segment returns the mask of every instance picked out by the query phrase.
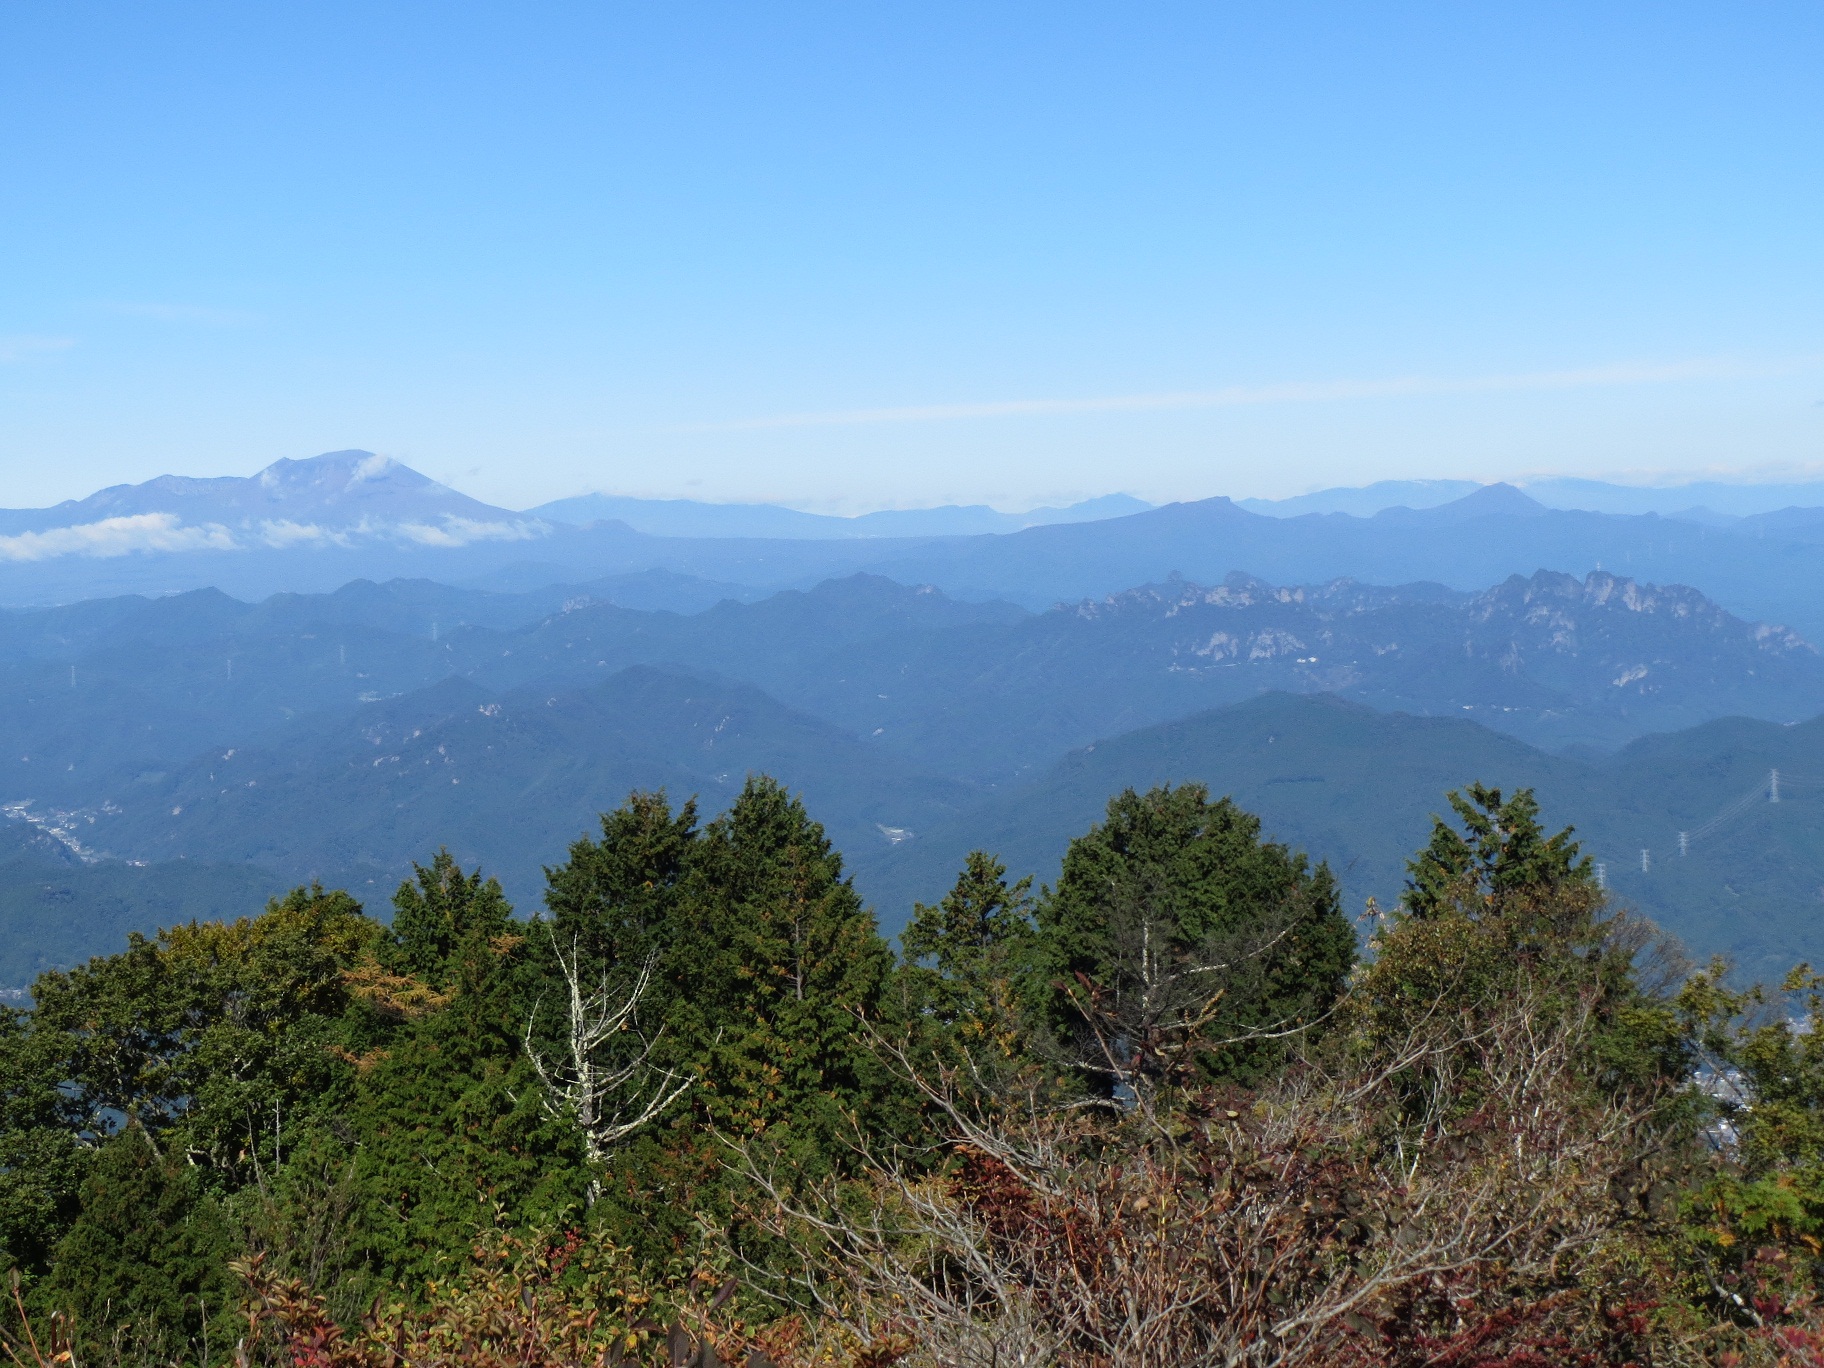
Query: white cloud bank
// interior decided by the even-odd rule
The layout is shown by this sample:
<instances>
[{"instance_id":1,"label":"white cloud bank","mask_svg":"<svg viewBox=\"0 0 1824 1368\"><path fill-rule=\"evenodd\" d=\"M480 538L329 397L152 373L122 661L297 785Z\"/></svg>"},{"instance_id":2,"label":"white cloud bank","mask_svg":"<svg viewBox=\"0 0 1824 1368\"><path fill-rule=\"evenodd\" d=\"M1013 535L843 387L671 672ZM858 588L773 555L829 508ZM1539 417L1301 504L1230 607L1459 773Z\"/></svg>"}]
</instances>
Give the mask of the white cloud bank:
<instances>
[{"instance_id":1,"label":"white cloud bank","mask_svg":"<svg viewBox=\"0 0 1824 1368\"><path fill-rule=\"evenodd\" d=\"M349 545L350 539L346 533L333 531L313 523L302 524L289 519L263 520L259 525L259 538L264 545L276 549L285 549L298 546Z\"/></svg>"},{"instance_id":2,"label":"white cloud bank","mask_svg":"<svg viewBox=\"0 0 1824 1368\"><path fill-rule=\"evenodd\" d=\"M550 530L549 525L538 521L486 522L447 515L440 526L423 523L400 523L393 529L396 533L420 545L435 547L460 547L474 542L535 540L546 535Z\"/></svg>"},{"instance_id":3,"label":"white cloud bank","mask_svg":"<svg viewBox=\"0 0 1824 1368\"><path fill-rule=\"evenodd\" d=\"M218 523L184 526L174 513L149 513L104 519L97 522L0 537L0 561L30 562L70 555L114 557L140 552L168 552L235 549L237 544L230 530Z\"/></svg>"},{"instance_id":4,"label":"white cloud bank","mask_svg":"<svg viewBox=\"0 0 1824 1368\"><path fill-rule=\"evenodd\" d=\"M438 525L427 522L380 524L364 520L356 527L340 529L285 519L270 519L241 527L247 539L238 539L234 531L220 522L185 525L176 513L160 512L117 517L59 528L0 537L0 563L41 561L67 556L116 557L137 553L350 547L358 541L399 540L427 548L458 548L479 542L533 540L550 534L551 525L535 520L482 521L446 515Z\"/></svg>"}]
</instances>

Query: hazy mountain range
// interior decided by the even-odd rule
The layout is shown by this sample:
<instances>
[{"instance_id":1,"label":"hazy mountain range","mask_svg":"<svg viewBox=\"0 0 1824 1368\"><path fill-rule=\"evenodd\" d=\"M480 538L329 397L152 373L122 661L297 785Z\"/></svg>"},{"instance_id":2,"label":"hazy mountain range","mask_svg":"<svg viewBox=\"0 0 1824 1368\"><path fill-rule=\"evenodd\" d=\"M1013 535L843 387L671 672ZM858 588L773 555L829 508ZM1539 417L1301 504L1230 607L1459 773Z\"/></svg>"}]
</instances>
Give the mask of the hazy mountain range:
<instances>
[{"instance_id":1,"label":"hazy mountain range","mask_svg":"<svg viewBox=\"0 0 1824 1368\"><path fill-rule=\"evenodd\" d=\"M0 954L58 955L83 942L66 927L80 905L99 934L133 921L126 904L215 915L253 886L321 878L377 899L440 843L500 874L518 901L536 905L541 867L630 788L662 786L716 810L758 769L802 789L893 926L916 897L935 898L965 849L1007 826L1010 855L1045 875L1091 798L1108 756L1140 755L1164 777L1199 779L1258 804L1278 834L1345 863L1351 896L1397 897L1400 863L1450 784L1549 782L1561 816L1588 826L1619 870L1638 839L1658 848L1736 799L1758 770L1715 765L1627 798L1635 827L1590 804L1630 786L1595 749L1731 713L1765 718L1767 765L1824 772L1793 745L1811 733L1786 725L1824 711L1824 660L1798 636L1737 620L1694 591L1546 572L1467 595L1438 585L1277 587L1239 575L1215 587L1173 580L1038 613L862 575L688 615L623 608L576 586L511 596L408 581L243 603L215 591L0 613L0 677L14 705L0 715L0 795L15 820L52 834L78 865L0 874ZM1355 699L1417 715L1397 724L1360 706L1298 713L1300 745L1275 751L1271 774L1249 768L1183 719L1245 717L1288 692ZM1824 850L1779 865L1760 881L1780 931L1734 925L1729 935L1807 936L1790 905L1824 884ZM1650 908L1703 930L1690 882L1637 893ZM1342 727L1331 760L1283 770L1286 758ZM1373 742L1381 759L1348 762L1349 747ZM49 917L56 936L27 930Z\"/></svg>"},{"instance_id":2,"label":"hazy mountain range","mask_svg":"<svg viewBox=\"0 0 1824 1368\"><path fill-rule=\"evenodd\" d=\"M282 591L324 591L357 578L415 577L485 588L522 590L663 571L748 596L866 570L905 583L930 583L960 598L1001 598L1037 609L1181 575L1212 584L1239 570L1279 583L1435 581L1466 592L1540 568L1582 575L1597 568L1659 583L1689 583L1738 616L1785 624L1824 640L1824 605L1810 589L1824 573L1824 509L1791 509L1709 520L1552 509L1508 486L1492 485L1430 508L1266 516L1219 497L1103 518L1107 503L1061 511L1080 520L971 535L712 536L704 522L673 523L695 535L652 535L615 520L578 525L476 503L398 464L357 451L276 465L246 481L161 479L53 508L1 514L0 604L66 602L125 592L163 593L211 585L247 599ZM853 520L899 533L970 512L931 509L935 522Z\"/></svg>"},{"instance_id":3,"label":"hazy mountain range","mask_svg":"<svg viewBox=\"0 0 1824 1368\"><path fill-rule=\"evenodd\" d=\"M1509 485L1348 490L1356 511L1252 511L1222 498L1148 509L1115 499L1017 517L966 507L849 519L677 501L575 501L526 512L492 508L366 452L278 464L247 480L156 479L50 509L0 513L0 602L0 627L0 985L115 943L126 928L235 912L296 880L322 877L377 900L440 843L500 874L518 901L536 903L542 867L631 787L663 786L714 811L757 769L804 791L890 927L942 889L971 845L1000 847L1017 870L1049 877L1066 842L1120 785L1196 778L1260 811L1275 835L1335 861L1351 899L1398 897L1401 865L1450 785L1535 783L1555 819L1576 821L1616 889L1693 941L1757 967L1824 951L1813 925L1824 881L1824 685L1824 508L1672 515L1556 509Z\"/></svg>"},{"instance_id":4,"label":"hazy mountain range","mask_svg":"<svg viewBox=\"0 0 1824 1368\"><path fill-rule=\"evenodd\" d=\"M883 510L855 516L829 516L766 504L710 503L679 499L651 499L591 494L545 503L528 511L528 515L576 526L611 520L654 536L809 539L944 536L1010 532L1033 526L1098 520L1147 510L1154 506L1130 495L1113 494L1078 502L1062 508L1040 507L1021 513L1005 513L984 505L950 506L902 510Z\"/></svg>"},{"instance_id":5,"label":"hazy mountain range","mask_svg":"<svg viewBox=\"0 0 1824 1368\"><path fill-rule=\"evenodd\" d=\"M1652 513L1705 523L1726 523L1738 518L1798 506L1824 506L1824 482L1744 483L1705 481L1656 486L1624 485L1588 479L1552 476L1513 481L1528 497L1545 507L1560 510L1631 514ZM1338 487L1280 499L1239 499L1238 505L1251 511L1283 517L1314 513L1344 513L1365 517L1395 506L1422 510L1456 500L1485 487L1482 482L1454 479L1382 481L1359 487Z\"/></svg>"}]
</instances>

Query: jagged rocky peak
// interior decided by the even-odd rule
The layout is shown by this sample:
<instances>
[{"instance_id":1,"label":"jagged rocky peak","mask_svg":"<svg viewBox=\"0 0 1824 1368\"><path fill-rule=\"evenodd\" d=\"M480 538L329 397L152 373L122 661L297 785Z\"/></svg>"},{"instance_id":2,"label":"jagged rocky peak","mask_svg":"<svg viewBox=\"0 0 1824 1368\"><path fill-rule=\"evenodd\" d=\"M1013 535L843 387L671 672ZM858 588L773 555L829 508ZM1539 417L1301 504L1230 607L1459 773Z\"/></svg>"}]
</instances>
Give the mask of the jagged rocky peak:
<instances>
[{"instance_id":1,"label":"jagged rocky peak","mask_svg":"<svg viewBox=\"0 0 1824 1368\"><path fill-rule=\"evenodd\" d=\"M1688 638L1691 632L1751 643L1763 652L1818 654L1813 646L1791 630L1777 624L1751 623L1729 612L1695 588L1678 584L1656 585L1598 569L1580 578L1568 573L1540 570L1529 577L1516 575L1474 597L1469 606L1471 621L1555 632L1565 649L1575 642L1576 630L1639 623L1639 631L1678 630ZM1648 619L1664 623L1663 629L1646 625Z\"/></svg>"},{"instance_id":2,"label":"jagged rocky peak","mask_svg":"<svg viewBox=\"0 0 1824 1368\"><path fill-rule=\"evenodd\" d=\"M1145 585L1099 599L1084 600L1069 609L1084 618L1121 614L1172 616L1198 608L1246 609L1269 605L1307 607L1329 613L1371 611L1397 604L1419 603L1430 604L1461 602L1468 596L1438 584L1424 582L1395 586L1372 586L1350 578L1339 578L1320 585L1278 585L1238 570L1227 575L1220 585L1206 586L1173 574L1165 582Z\"/></svg>"}]
</instances>

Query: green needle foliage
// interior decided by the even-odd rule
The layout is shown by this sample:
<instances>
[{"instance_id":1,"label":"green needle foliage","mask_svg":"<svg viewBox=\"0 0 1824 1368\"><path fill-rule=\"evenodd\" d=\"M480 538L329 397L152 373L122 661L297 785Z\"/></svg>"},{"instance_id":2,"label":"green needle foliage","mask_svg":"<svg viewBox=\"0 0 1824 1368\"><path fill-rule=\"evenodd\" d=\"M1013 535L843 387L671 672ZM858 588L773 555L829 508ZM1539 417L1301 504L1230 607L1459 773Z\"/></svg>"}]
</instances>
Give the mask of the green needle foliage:
<instances>
[{"instance_id":1,"label":"green needle foliage","mask_svg":"<svg viewBox=\"0 0 1824 1368\"><path fill-rule=\"evenodd\" d=\"M139 1355L152 1359L207 1362L232 1346L240 1288L226 1265L238 1248L221 1203L206 1191L198 1171L173 1154L159 1153L143 1128L133 1125L102 1147L81 1190L82 1210L58 1250L54 1270L42 1290L44 1298L70 1313L82 1328L91 1358L106 1352L115 1336ZM217 1344L208 1344L212 1321Z\"/></svg>"},{"instance_id":2,"label":"green needle foliage","mask_svg":"<svg viewBox=\"0 0 1824 1368\"><path fill-rule=\"evenodd\" d=\"M1379 1339L1337 1339L1338 1362L1639 1363L1655 1315L1692 1345L1805 1326L1824 1273L1824 991L1806 970L1779 996L1734 990L1720 967L1692 976L1642 926L1609 908L1569 830L1548 836L1532 794L1470 786L1413 861L1406 905L1380 923L1361 961L1328 868L1265 838L1257 818L1197 785L1122 792L1068 851L1057 886L1037 892L978 849L939 902L917 907L897 962L822 827L783 786L757 775L713 821L659 793L634 793L550 871L543 913L517 918L494 880L439 851L399 887L386 925L344 893L304 887L237 922L181 925L35 983L30 1009L0 1011L0 1258L32 1314L64 1313L59 1341L83 1362L231 1362L239 1324L290 1324L293 1340L253 1346L279 1363L378 1364L405 1342L459 1358L528 1317L559 1316L564 1344L594 1344L604 1306L627 1353L674 1354L660 1310L781 1364L885 1364L937 1351L897 1324L936 1287L973 1305L972 1258L1045 1271L995 1285L1041 1319L1070 1278L1122 1308L1157 1291L1131 1270L1210 1256L1252 1268L1246 1211L1267 1222L1279 1271L1223 1284L1248 1303L1203 1328L1272 1323L1292 1301L1413 1259L1426 1277L1350 1303ZM1457 1196L1508 1253L1428 1265L1425 1240L1453 1248ZM1215 1305L1189 1288L1170 1314Z\"/></svg>"},{"instance_id":3,"label":"green needle foliage","mask_svg":"<svg viewBox=\"0 0 1824 1368\"><path fill-rule=\"evenodd\" d=\"M1548 838L1539 821L1539 808L1531 789L1521 789L1505 801L1501 790L1474 783L1463 793L1451 791L1447 799L1465 829L1460 833L1441 818L1436 818L1429 846L1408 864L1409 882L1404 904L1410 916L1432 916L1471 886L1485 899L1499 899L1525 890L1537 894L1569 885L1592 885L1595 875L1589 858L1581 858L1570 827Z\"/></svg>"},{"instance_id":4,"label":"green needle foliage","mask_svg":"<svg viewBox=\"0 0 1824 1368\"><path fill-rule=\"evenodd\" d=\"M496 879L483 880L480 870L464 875L446 848L435 856L430 867L413 864L416 881L403 882L393 897L395 912L391 927L395 948L391 959L402 973L413 975L437 989L447 986L459 963L474 959L480 947L511 929L512 911Z\"/></svg>"},{"instance_id":5,"label":"green needle foliage","mask_svg":"<svg viewBox=\"0 0 1824 1368\"><path fill-rule=\"evenodd\" d=\"M1304 857L1260 838L1260 822L1225 798L1212 802L1205 786L1192 784L1120 794L1109 802L1106 821L1070 844L1058 886L1040 898L1037 914L1046 984L1046 1019L1073 1067L1107 1087L1132 1087L1138 1080L1254 1082L1284 1061L1293 1036L1319 1024L1342 987L1353 959L1354 940L1327 866L1310 869Z\"/></svg>"},{"instance_id":6,"label":"green needle foliage","mask_svg":"<svg viewBox=\"0 0 1824 1368\"><path fill-rule=\"evenodd\" d=\"M977 1034L1000 1027L1014 1027L1034 1010L1040 978L1039 939L1032 917L1031 877L1007 884L1005 865L984 851L971 852L953 887L937 905L918 904L901 941L905 962L900 978L913 1015L954 1033Z\"/></svg>"}]
</instances>

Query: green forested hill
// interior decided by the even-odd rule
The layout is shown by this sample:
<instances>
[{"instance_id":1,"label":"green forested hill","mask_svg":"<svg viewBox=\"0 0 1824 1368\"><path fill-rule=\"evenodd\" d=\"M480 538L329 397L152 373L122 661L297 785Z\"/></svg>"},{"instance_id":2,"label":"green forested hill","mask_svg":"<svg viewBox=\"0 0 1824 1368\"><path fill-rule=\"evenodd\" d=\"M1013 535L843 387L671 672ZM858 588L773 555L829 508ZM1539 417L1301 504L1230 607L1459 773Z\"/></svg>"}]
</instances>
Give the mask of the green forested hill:
<instances>
[{"instance_id":1,"label":"green forested hill","mask_svg":"<svg viewBox=\"0 0 1824 1368\"><path fill-rule=\"evenodd\" d=\"M210 750L276 744L298 719L320 714L350 721L369 706L457 677L497 694L528 687L570 693L636 664L671 665L746 681L788 706L853 732L890 764L989 785L1033 778L1077 745L1273 691L1337 693L1385 710L1468 716L1550 750L1578 744L1606 747L1730 714L1789 722L1824 710L1824 657L1793 634L1736 619L1692 589L1646 585L1605 573L1580 578L1542 571L1468 596L1429 584L1277 586L1240 574L1208 587L1177 579L1032 615L1002 603L960 603L934 591L860 575L752 603L725 601L694 615L633 610L579 589L574 596L478 594L420 582L350 585L330 596L285 595L251 606L211 591L0 616L0 799L95 806L128 775L170 773Z\"/></svg>"},{"instance_id":2,"label":"green forested hill","mask_svg":"<svg viewBox=\"0 0 1824 1368\"><path fill-rule=\"evenodd\" d=\"M67 885L109 891L48 896L30 869L0 886L28 964L57 961L252 884L322 878L373 898L441 844L500 875L517 902L537 898L540 868L629 788L662 786L716 809L750 771L767 771L806 795L892 926L945 887L964 851L980 844L1043 876L1115 789L1167 779L1198 779L1260 811L1274 831L1334 865L1353 899L1397 897L1401 863L1450 788L1475 781L1538 787L1550 810L1579 824L1614 887L1703 949L1728 949L1755 964L1823 954L1812 929L1824 868L1812 834L1817 728L1735 720L1672 731L1726 712L1790 721L1824 707L1824 662L1803 640L1731 617L1693 590L1540 572L1470 596L1434 585L1278 587L1239 574L1214 587L1173 580L1039 614L861 576L682 616L579 597L488 595L410 581L244 604L211 592L0 616L0 802L61 824L115 863L84 865ZM1783 804L1745 805L1714 831L1704 824L1779 767L1789 775ZM1660 728L1607 760L1553 755L1568 742L1618 742ZM198 863L253 866L264 874L196 875ZM1678 831L1701 832L1675 868ZM121 873L128 860L170 869Z\"/></svg>"},{"instance_id":3,"label":"green forested hill","mask_svg":"<svg viewBox=\"0 0 1824 1368\"><path fill-rule=\"evenodd\" d=\"M789 708L749 685L653 666L636 666L587 687L491 693L459 678L374 705L353 718L332 715L298 727L268 746L229 748L125 787L85 830L99 848L148 860L209 857L270 867L292 880L347 884L364 898L388 895L411 863L446 845L466 864L479 864L501 879L514 901L536 907L544 865L559 861L571 840L632 790L666 788L679 800L698 793L706 810L717 811L755 771L776 774L804 793L839 844L848 850L887 845L899 829L923 830L951 817L977 796L962 784L916 774L841 729Z\"/></svg>"},{"instance_id":4,"label":"green forested hill","mask_svg":"<svg viewBox=\"0 0 1824 1368\"><path fill-rule=\"evenodd\" d=\"M1573 824L1617 897L1672 929L1699 954L1728 953L1750 974L1779 974L1796 958L1824 961L1824 718L1792 727L1733 719L1643 740L1603 761L1551 755L1467 720L1382 713L1328 696L1275 694L1111 738L1070 754L1029 786L988 794L900 767L853 735L783 706L749 685L638 666L585 690L492 694L459 680L371 707L357 725L330 717L273 747L221 752L131 788L84 830L103 848L151 862L150 868L62 863L45 876L43 849L0 862L5 965L65 962L116 943L123 930L254 905L276 886L315 877L348 885L376 907L410 866L442 845L500 875L523 908L538 905L540 868L632 788L662 786L715 812L753 771L769 772L800 792L828 828L889 932L903 926L913 901L939 898L971 848L994 850L1016 871L1053 879L1067 840L1089 828L1119 789L1196 779L1262 816L1269 834L1331 864L1354 910L1370 895L1389 906L1402 892L1404 862L1423 841L1447 791L1476 781L1537 790L1550 822ZM1782 770L1781 803L1767 802L1767 773ZM1691 833L1688 856L1678 856L1678 832Z\"/></svg>"},{"instance_id":5,"label":"green forested hill","mask_svg":"<svg viewBox=\"0 0 1824 1368\"><path fill-rule=\"evenodd\" d=\"M1607 760L1592 762L1547 754L1466 720L1378 713L1334 698L1277 694L1118 737L1074 752L1033 784L991 799L917 841L860 859L860 877L890 927L902 923L913 900L938 897L971 847L997 851L1015 871L1054 879L1067 840L1098 818L1109 795L1125 787L1194 780L1260 814L1270 835L1331 863L1353 907L1371 895L1387 906L1402 892L1404 861L1423 842L1446 791L1473 782L1536 789L1550 822L1574 824L1617 898L1659 921L1700 954L1727 953L1750 975L1780 974L1798 957L1824 964L1824 784L1805 780L1824 775L1824 718L1792 727L1733 719L1643 740ZM1788 774L1778 806L1768 802L1763 781L1775 766ZM1686 858L1678 855L1679 831L1694 832ZM1720 813L1730 814L1707 833L1703 826Z\"/></svg>"},{"instance_id":6,"label":"green forested hill","mask_svg":"<svg viewBox=\"0 0 1824 1368\"><path fill-rule=\"evenodd\" d=\"M21 989L45 969L79 963L90 955L120 950L129 931L147 931L192 920L232 919L258 909L271 896L284 890L281 876L252 866L186 860L150 865L110 862L85 865L61 843L20 822L0 822L0 991Z\"/></svg>"}]
</instances>

